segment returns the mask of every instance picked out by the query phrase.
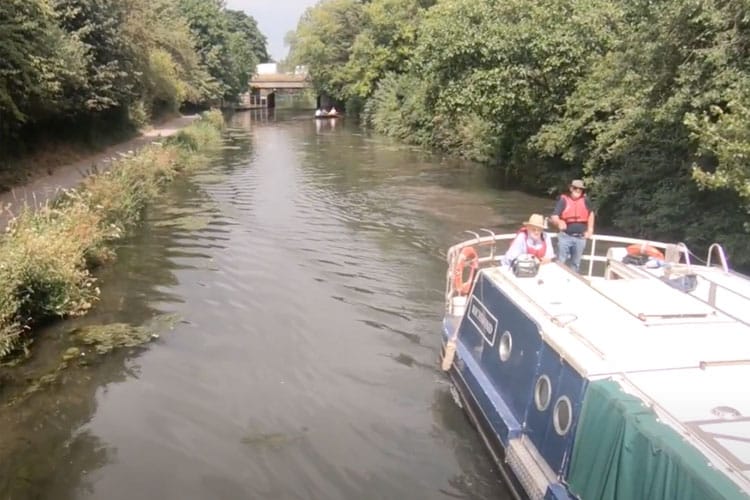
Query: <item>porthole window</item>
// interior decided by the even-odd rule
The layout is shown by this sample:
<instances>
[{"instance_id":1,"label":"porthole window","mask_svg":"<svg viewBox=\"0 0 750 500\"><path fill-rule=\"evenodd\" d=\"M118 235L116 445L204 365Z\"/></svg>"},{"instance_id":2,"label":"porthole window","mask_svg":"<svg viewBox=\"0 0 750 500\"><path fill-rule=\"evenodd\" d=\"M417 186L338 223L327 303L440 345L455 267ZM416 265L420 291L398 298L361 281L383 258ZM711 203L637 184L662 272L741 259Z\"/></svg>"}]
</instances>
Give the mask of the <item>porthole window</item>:
<instances>
[{"instance_id":1,"label":"porthole window","mask_svg":"<svg viewBox=\"0 0 750 500\"><path fill-rule=\"evenodd\" d=\"M572 405L570 399L566 396L561 396L557 401L554 408L553 421L556 432L561 436L565 436L570 430L572 423Z\"/></svg>"},{"instance_id":2,"label":"porthole window","mask_svg":"<svg viewBox=\"0 0 750 500\"><path fill-rule=\"evenodd\" d=\"M551 398L551 383L549 378L545 375L541 375L538 379L535 386L534 397L536 408L540 411L545 411L549 406Z\"/></svg>"},{"instance_id":3,"label":"porthole window","mask_svg":"<svg viewBox=\"0 0 750 500\"><path fill-rule=\"evenodd\" d=\"M501 361L503 362L507 361L510 357L512 350L512 337L510 331L505 331L502 335L499 344L499 356Z\"/></svg>"}]
</instances>

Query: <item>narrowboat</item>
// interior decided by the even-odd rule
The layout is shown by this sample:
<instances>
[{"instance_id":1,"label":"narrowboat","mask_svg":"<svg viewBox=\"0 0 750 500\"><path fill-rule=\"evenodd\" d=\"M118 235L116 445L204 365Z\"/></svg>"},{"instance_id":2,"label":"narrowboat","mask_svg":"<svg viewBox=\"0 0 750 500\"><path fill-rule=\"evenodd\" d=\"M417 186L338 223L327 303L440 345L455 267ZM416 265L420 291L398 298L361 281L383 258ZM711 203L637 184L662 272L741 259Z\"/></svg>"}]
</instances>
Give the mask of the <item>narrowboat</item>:
<instances>
[{"instance_id":1,"label":"narrowboat","mask_svg":"<svg viewBox=\"0 0 750 500\"><path fill-rule=\"evenodd\" d=\"M486 229L447 250L447 278L440 364L449 376L454 394L475 426L515 497L537 499L750 499L750 386L750 279L730 269L722 247L714 243L702 262L684 245L611 236L595 236L587 244L579 274L558 263L506 266L501 254L515 234L496 235Z\"/></svg>"}]
</instances>

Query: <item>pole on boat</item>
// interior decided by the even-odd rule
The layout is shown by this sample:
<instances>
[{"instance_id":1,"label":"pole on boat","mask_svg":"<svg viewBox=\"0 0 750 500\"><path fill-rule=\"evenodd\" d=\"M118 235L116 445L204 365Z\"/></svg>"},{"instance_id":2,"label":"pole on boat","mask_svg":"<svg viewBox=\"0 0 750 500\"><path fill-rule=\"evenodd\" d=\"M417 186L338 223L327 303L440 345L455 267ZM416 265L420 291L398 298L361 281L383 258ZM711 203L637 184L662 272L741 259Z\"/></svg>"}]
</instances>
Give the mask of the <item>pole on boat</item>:
<instances>
[{"instance_id":1,"label":"pole on boat","mask_svg":"<svg viewBox=\"0 0 750 500\"><path fill-rule=\"evenodd\" d=\"M441 369L444 371L449 371L453 363L457 347L457 341L459 329L457 326L446 343L445 349L441 363ZM449 254L449 261L451 265L449 269L449 290L448 297L452 297L454 289L450 278L453 274L456 263L455 264L454 259L457 259L455 252ZM477 232L468 230L464 232L474 236L477 245L480 245L481 237ZM491 250L491 255L494 255L494 240L495 236L493 232L486 229L481 229L491 234L493 238L493 247Z\"/></svg>"}]
</instances>

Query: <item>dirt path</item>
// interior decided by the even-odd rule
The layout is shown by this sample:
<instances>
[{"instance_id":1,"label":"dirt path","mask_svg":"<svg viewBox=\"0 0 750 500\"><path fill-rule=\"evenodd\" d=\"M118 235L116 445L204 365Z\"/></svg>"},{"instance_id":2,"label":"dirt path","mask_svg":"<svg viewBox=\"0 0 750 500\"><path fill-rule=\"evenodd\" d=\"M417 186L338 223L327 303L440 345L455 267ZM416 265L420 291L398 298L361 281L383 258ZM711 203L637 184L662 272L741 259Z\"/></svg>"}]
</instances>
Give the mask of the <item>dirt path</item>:
<instances>
[{"instance_id":1,"label":"dirt path","mask_svg":"<svg viewBox=\"0 0 750 500\"><path fill-rule=\"evenodd\" d=\"M128 141L110 146L98 153L93 154L75 162L57 167L49 174L40 173L25 184L0 194L0 228L4 229L7 225L19 212L24 205L36 208L55 198L60 191L77 186L85 176L89 174L94 166L100 171L108 169L112 161L129 152L134 152L146 145L175 133L197 119L199 115L185 115L154 126L143 134Z\"/></svg>"}]
</instances>

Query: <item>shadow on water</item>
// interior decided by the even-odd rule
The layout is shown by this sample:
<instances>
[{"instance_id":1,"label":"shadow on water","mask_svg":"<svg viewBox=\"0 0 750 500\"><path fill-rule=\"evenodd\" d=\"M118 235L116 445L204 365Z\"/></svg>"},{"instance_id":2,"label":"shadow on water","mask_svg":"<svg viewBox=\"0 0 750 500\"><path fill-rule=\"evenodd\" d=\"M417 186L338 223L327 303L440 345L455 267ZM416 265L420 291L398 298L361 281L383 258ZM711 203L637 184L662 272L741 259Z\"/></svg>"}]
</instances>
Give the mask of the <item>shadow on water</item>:
<instances>
[{"instance_id":1,"label":"shadow on water","mask_svg":"<svg viewBox=\"0 0 750 500\"><path fill-rule=\"evenodd\" d=\"M436 368L444 281L443 251L468 227L511 227L548 201L489 188L481 169L363 133L347 122L318 124L308 112L240 113L232 117L225 144L210 167L175 183L161 202L149 209L144 225L118 249L118 261L99 274L102 298L89 316L52 325L41 334L30 360L14 368L0 368L0 498L327 498L508 498L490 459L460 408L453 402L445 376ZM142 347L121 349L86 361L70 356L71 330L111 323L147 327L160 337Z\"/></svg>"}]
</instances>

